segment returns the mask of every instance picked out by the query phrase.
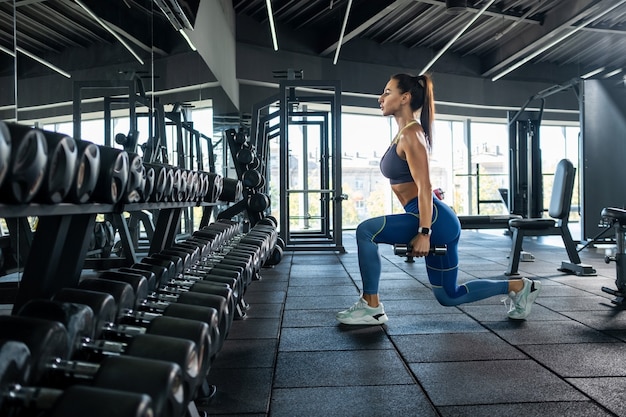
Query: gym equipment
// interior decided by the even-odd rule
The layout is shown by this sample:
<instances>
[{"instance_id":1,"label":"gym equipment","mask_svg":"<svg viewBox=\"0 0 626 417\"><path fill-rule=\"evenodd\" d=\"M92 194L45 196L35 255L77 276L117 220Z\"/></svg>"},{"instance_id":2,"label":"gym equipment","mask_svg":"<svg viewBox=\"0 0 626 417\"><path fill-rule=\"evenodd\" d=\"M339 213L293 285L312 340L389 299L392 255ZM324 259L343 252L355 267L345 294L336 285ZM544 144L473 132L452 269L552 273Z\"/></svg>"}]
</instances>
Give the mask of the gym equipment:
<instances>
[{"instance_id":1,"label":"gym equipment","mask_svg":"<svg viewBox=\"0 0 626 417\"><path fill-rule=\"evenodd\" d=\"M80 140L76 140L77 158L73 180L66 197L66 201L79 204L85 203L89 201L96 186L100 168L100 148L91 142Z\"/></svg>"},{"instance_id":2,"label":"gym equipment","mask_svg":"<svg viewBox=\"0 0 626 417\"><path fill-rule=\"evenodd\" d=\"M151 198L155 187L156 177L155 170L151 167L147 167L144 165L145 174L144 177L144 188L142 194L142 200L148 202Z\"/></svg>"},{"instance_id":3,"label":"gym equipment","mask_svg":"<svg viewBox=\"0 0 626 417\"><path fill-rule=\"evenodd\" d=\"M164 165L148 163L144 162L144 166L148 172L154 172L154 180L153 184L152 191L147 197L147 201L158 202L163 201L166 192L166 188L168 185L168 180L167 169Z\"/></svg>"},{"instance_id":4,"label":"gym equipment","mask_svg":"<svg viewBox=\"0 0 626 417\"><path fill-rule=\"evenodd\" d=\"M145 188L145 182L146 170L144 166L142 157L135 153L128 153L129 161L128 177L126 189L123 196L123 201L127 203L134 203L141 202L143 199Z\"/></svg>"},{"instance_id":5,"label":"gym equipment","mask_svg":"<svg viewBox=\"0 0 626 417\"><path fill-rule=\"evenodd\" d=\"M229 202L235 202L241 200L243 196L243 184L239 179L235 179L226 177L222 179L223 184L221 193L219 194L218 201Z\"/></svg>"},{"instance_id":6,"label":"gym equipment","mask_svg":"<svg viewBox=\"0 0 626 417\"><path fill-rule=\"evenodd\" d=\"M96 321L95 328L106 334L117 334L121 332L116 324L127 325L136 328L150 328L152 333L161 334L167 331L167 335L188 338L194 341L199 348L198 356L202 358L208 356L212 360L205 362L208 366L219 350L221 337L218 326L218 312L215 308L177 304L172 304L163 308L158 312L134 310L128 311L122 316L117 316L117 307L114 297L108 293L70 288L65 288L54 295L53 300L87 305L93 310ZM199 349L204 349L205 343L201 342L204 338L205 327L208 327L209 341L208 349L201 353ZM173 325L171 323L176 319L184 320ZM128 332L129 328L125 327L123 332Z\"/></svg>"},{"instance_id":7,"label":"gym equipment","mask_svg":"<svg viewBox=\"0 0 626 417\"><path fill-rule=\"evenodd\" d=\"M114 415L121 417L154 417L151 398L146 394L126 392L116 390L77 385L71 386L63 390L51 388L23 386L21 380L23 376L10 371L27 371L21 365L26 361L26 366L30 365L30 352L24 343L12 341L3 341L0 345L0 353L1 363L6 364L0 377L3 382L0 386L0 415L11 416L45 415L47 417L87 416L94 417L109 417Z\"/></svg>"},{"instance_id":8,"label":"gym equipment","mask_svg":"<svg viewBox=\"0 0 626 417\"><path fill-rule=\"evenodd\" d=\"M548 214L551 218L538 218L514 219L509 221L509 225L512 231L512 245L509 257L509 265L504 275L518 275L518 267L522 250L522 244L524 236L537 236L558 235L562 237L570 262L562 261L559 271L571 273L581 276L589 276L596 275L596 271L590 265L582 264L575 245L568 227L568 221L569 217L576 170L571 161L563 158L557 165L554 177L552 192Z\"/></svg>"},{"instance_id":9,"label":"gym equipment","mask_svg":"<svg viewBox=\"0 0 626 417\"><path fill-rule=\"evenodd\" d=\"M73 181L76 168L77 154L77 147L74 139L66 135L54 132L42 131L48 147L48 155L44 180L34 200L38 202L53 204L57 204L63 201L65 197L69 192Z\"/></svg>"},{"instance_id":10,"label":"gym equipment","mask_svg":"<svg viewBox=\"0 0 626 417\"><path fill-rule=\"evenodd\" d=\"M204 201L213 203L218 201L219 198L222 193L224 184L224 179L221 175L213 173L208 173L207 178L208 185L208 189L204 199Z\"/></svg>"},{"instance_id":11,"label":"gym equipment","mask_svg":"<svg viewBox=\"0 0 626 417\"><path fill-rule=\"evenodd\" d=\"M258 213L262 213L270 207L271 203L269 196L264 193L260 192L250 193L248 200L248 208L252 211Z\"/></svg>"},{"instance_id":12,"label":"gym equipment","mask_svg":"<svg viewBox=\"0 0 626 417\"><path fill-rule=\"evenodd\" d=\"M48 156L48 147L42 130L7 122L6 126L10 136L11 149L8 168L0 192L0 201L10 203L26 204L33 200L44 181Z\"/></svg>"},{"instance_id":13,"label":"gym equipment","mask_svg":"<svg viewBox=\"0 0 626 417\"><path fill-rule=\"evenodd\" d=\"M462 229L509 229L509 220L522 219L522 215L510 214L508 215L464 215L458 216Z\"/></svg>"},{"instance_id":14,"label":"gym equipment","mask_svg":"<svg viewBox=\"0 0 626 417\"><path fill-rule=\"evenodd\" d=\"M396 244L392 246L394 249L394 254L398 256L404 257L411 256L407 254L413 250L406 244ZM429 249L429 255L443 256L447 254L447 245L435 245Z\"/></svg>"},{"instance_id":15,"label":"gym equipment","mask_svg":"<svg viewBox=\"0 0 626 417\"><path fill-rule=\"evenodd\" d=\"M103 203L114 204L120 201L125 193L128 182L129 170L129 157L127 152L122 150L104 146L99 146L100 154L101 167L95 189L92 195L93 201Z\"/></svg>"},{"instance_id":16,"label":"gym equipment","mask_svg":"<svg viewBox=\"0 0 626 417\"><path fill-rule=\"evenodd\" d=\"M119 390L149 395L152 400L155 417L174 417L181 416L184 408L184 389L182 383L182 371L176 363L128 356L108 356L99 364L66 360L69 352L67 331L61 323L35 318L15 316L0 316L0 326L3 330L3 337L24 343L30 349L33 360L31 376L26 382L30 385L38 385L58 387L87 383L95 387Z\"/></svg>"},{"instance_id":17,"label":"gym equipment","mask_svg":"<svg viewBox=\"0 0 626 417\"><path fill-rule=\"evenodd\" d=\"M1 188L4 179L9 168L11 155L11 139L9 131L5 122L0 121L0 186Z\"/></svg>"},{"instance_id":18,"label":"gym equipment","mask_svg":"<svg viewBox=\"0 0 626 417\"><path fill-rule=\"evenodd\" d=\"M613 227L615 233L616 247L616 251L615 255L605 257L605 263L615 262L616 266L616 279L615 281L616 289L606 287L602 286L602 291L617 297L611 302L621 307L625 305L626 289L626 247L625 243L626 219L626 210L614 207L604 207L601 212L601 218Z\"/></svg>"},{"instance_id":19,"label":"gym equipment","mask_svg":"<svg viewBox=\"0 0 626 417\"><path fill-rule=\"evenodd\" d=\"M95 339L89 336L99 331L94 326L95 321L92 309L86 305L41 299L36 299L28 301L19 311L16 316L54 321L63 324L67 331L69 351L68 358L75 360L99 363L108 356L123 354L129 356L145 358L177 363L183 372L183 380L185 396L185 402L190 401L204 376L200 372L202 358L198 356L199 349L193 340L152 333L139 331L134 333L125 332L126 338L116 341L105 339ZM117 334L122 334L120 330L116 329Z\"/></svg>"},{"instance_id":20,"label":"gym equipment","mask_svg":"<svg viewBox=\"0 0 626 417\"><path fill-rule=\"evenodd\" d=\"M115 301L115 308L114 317L108 321L115 322L119 318L131 314L135 310L147 311L161 314L172 304L182 304L212 308L216 310L220 337L218 341L218 347L220 348L230 328L232 321L227 299L219 295L194 292L186 292L176 295L152 294L144 300L138 300L131 285L124 282L93 278L86 278L79 283L79 289L83 289L110 294Z\"/></svg>"},{"instance_id":21,"label":"gym equipment","mask_svg":"<svg viewBox=\"0 0 626 417\"><path fill-rule=\"evenodd\" d=\"M250 189L256 189L261 187L264 183L264 178L258 170L254 169L249 169L244 171L242 175L242 182L244 186Z\"/></svg>"}]
</instances>

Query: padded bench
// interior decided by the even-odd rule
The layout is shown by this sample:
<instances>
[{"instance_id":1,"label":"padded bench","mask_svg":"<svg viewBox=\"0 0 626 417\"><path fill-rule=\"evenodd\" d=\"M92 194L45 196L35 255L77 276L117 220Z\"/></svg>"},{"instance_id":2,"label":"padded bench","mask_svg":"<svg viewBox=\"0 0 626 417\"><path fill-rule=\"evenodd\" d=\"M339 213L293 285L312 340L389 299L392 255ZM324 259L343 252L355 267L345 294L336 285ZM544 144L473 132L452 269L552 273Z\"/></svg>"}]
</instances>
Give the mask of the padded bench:
<instances>
[{"instance_id":1,"label":"padded bench","mask_svg":"<svg viewBox=\"0 0 626 417\"><path fill-rule=\"evenodd\" d=\"M521 219L523 216L512 214L507 215L466 215L458 216L462 229L509 229L509 221L515 219Z\"/></svg>"}]
</instances>

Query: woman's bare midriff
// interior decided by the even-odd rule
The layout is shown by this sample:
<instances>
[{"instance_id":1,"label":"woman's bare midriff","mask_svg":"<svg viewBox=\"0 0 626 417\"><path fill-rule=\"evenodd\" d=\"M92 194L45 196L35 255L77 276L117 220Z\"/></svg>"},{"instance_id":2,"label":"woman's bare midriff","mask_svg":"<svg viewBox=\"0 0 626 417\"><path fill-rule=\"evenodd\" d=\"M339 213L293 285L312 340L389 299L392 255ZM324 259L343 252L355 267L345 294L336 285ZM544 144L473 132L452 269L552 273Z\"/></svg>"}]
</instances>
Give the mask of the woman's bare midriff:
<instances>
[{"instance_id":1,"label":"woman's bare midriff","mask_svg":"<svg viewBox=\"0 0 626 417\"><path fill-rule=\"evenodd\" d=\"M406 182L408 183L397 184L391 185L391 188L394 193L403 207L410 201L418 196L418 192L417 185L413 182Z\"/></svg>"}]
</instances>

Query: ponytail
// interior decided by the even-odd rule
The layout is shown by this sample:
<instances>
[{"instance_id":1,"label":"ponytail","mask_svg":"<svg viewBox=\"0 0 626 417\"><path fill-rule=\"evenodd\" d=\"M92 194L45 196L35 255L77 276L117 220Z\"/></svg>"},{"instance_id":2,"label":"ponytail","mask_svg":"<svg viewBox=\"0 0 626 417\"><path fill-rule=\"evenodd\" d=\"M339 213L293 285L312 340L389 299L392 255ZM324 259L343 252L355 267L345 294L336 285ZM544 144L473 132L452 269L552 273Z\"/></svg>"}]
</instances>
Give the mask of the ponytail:
<instances>
[{"instance_id":1,"label":"ponytail","mask_svg":"<svg viewBox=\"0 0 626 417\"><path fill-rule=\"evenodd\" d=\"M432 148L432 131L434 122L435 110L434 95L432 79L426 75L422 75L418 77L421 82L417 83L421 85L423 81L423 90L424 92L422 108L420 116L420 122L424 130L428 144Z\"/></svg>"},{"instance_id":2,"label":"ponytail","mask_svg":"<svg viewBox=\"0 0 626 417\"><path fill-rule=\"evenodd\" d=\"M411 92L411 109L415 112L421 109L420 116L420 123L424 131L429 147L432 147L433 128L435 113L434 92L433 83L431 77L427 75L414 76L407 74L397 74L391 77L396 80L399 90L404 93Z\"/></svg>"}]
</instances>

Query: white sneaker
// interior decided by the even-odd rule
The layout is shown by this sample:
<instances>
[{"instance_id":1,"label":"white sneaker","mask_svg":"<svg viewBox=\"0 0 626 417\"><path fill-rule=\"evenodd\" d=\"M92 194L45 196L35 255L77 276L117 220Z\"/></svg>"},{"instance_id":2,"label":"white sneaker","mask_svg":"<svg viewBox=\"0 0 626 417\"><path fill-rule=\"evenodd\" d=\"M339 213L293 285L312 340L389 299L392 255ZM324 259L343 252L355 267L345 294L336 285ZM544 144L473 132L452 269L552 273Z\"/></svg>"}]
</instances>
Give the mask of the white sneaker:
<instances>
[{"instance_id":1,"label":"white sneaker","mask_svg":"<svg viewBox=\"0 0 626 417\"><path fill-rule=\"evenodd\" d=\"M380 325L387 322L388 318L384 311L384 306L380 302L378 307L370 307L365 299L361 298L353 306L346 310L337 313L336 317L339 322L350 325Z\"/></svg>"},{"instance_id":2,"label":"white sneaker","mask_svg":"<svg viewBox=\"0 0 626 417\"><path fill-rule=\"evenodd\" d=\"M508 312L508 317L512 319L521 320L525 319L530 314L532 305L541 290L541 282L528 279L529 278L522 278L524 285L522 289L517 293L512 292L509 296L512 302Z\"/></svg>"}]
</instances>

